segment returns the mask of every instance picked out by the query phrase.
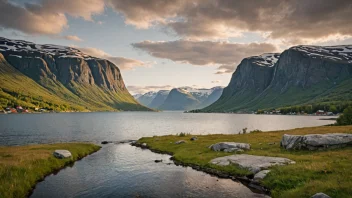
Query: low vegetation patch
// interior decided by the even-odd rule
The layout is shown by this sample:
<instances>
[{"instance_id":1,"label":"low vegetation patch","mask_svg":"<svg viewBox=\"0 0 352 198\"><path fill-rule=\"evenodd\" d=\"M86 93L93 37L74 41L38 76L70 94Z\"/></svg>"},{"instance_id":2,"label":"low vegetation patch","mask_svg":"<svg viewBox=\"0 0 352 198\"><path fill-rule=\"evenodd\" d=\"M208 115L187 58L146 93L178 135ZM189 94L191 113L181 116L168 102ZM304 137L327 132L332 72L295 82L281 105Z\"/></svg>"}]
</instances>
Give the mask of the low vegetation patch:
<instances>
[{"instance_id":1,"label":"low vegetation patch","mask_svg":"<svg viewBox=\"0 0 352 198\"><path fill-rule=\"evenodd\" d=\"M38 181L42 180L45 176L58 170L72 163L77 160L86 156L100 149L97 145L85 143L61 143L59 144L33 145L21 146L0 147L0 197L26 197L28 194ZM56 159L52 153L57 149L62 149L69 150L72 154L72 158L64 159Z\"/></svg>"},{"instance_id":2,"label":"low vegetation patch","mask_svg":"<svg viewBox=\"0 0 352 198\"><path fill-rule=\"evenodd\" d=\"M280 140L284 134L300 135L313 134L340 133L352 133L352 126L326 126L322 127L302 128L283 131L263 132L255 131L257 132L235 135L197 135L198 141L189 141L185 144L177 145L173 143L186 137L191 138L191 134L184 137L170 135L165 136L141 138L138 143L146 143L152 149L165 152L173 153L176 160L186 164L196 165L205 168L211 168L223 171L229 173L234 176L247 176L251 174L250 172L233 165L226 167L222 167L209 164L210 160L215 158L233 154L234 153L217 152L213 151L208 148L212 144L220 142L241 142L251 144L251 150L242 152L246 154L277 157L284 157L296 161L296 164L273 167L267 177L262 181L262 185L270 189L272 197L282 197L286 198L293 197L310 197L318 192L323 192L332 197L352 197L352 147L348 147L321 151L288 151L280 147Z\"/></svg>"}]
</instances>

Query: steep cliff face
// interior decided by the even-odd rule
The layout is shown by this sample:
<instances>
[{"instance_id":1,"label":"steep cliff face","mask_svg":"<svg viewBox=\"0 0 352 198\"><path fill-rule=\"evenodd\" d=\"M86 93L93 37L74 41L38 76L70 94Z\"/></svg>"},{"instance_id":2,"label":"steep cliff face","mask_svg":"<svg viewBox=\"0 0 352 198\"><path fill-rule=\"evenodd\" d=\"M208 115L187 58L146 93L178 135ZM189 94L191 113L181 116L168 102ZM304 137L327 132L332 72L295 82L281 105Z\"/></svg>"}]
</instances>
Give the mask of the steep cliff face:
<instances>
[{"instance_id":1,"label":"steep cliff face","mask_svg":"<svg viewBox=\"0 0 352 198\"><path fill-rule=\"evenodd\" d=\"M313 46L296 46L284 51L279 58L272 66L259 68L255 61L248 62L248 58L243 60L233 75L231 81L224 91L219 100L212 105L204 109L204 111L248 111L263 108L272 108L284 106L316 102L317 101L329 101L328 97L334 96L334 98L343 98L348 100L352 99L352 97L347 97L352 90L352 86L348 87L347 84L351 81L352 71L352 46L331 46L327 47Z\"/></svg>"},{"instance_id":2,"label":"steep cliff face","mask_svg":"<svg viewBox=\"0 0 352 198\"><path fill-rule=\"evenodd\" d=\"M73 95L79 96L80 99L88 103L85 109L114 110L140 110L147 109L138 104L129 93L125 87L119 68L112 63L106 60L93 57L83 53L74 48L54 45L40 45L25 41L13 40L0 37L0 50L7 62L23 74L34 80L49 91L61 97L68 97L73 100L75 100Z\"/></svg>"},{"instance_id":3,"label":"steep cliff face","mask_svg":"<svg viewBox=\"0 0 352 198\"><path fill-rule=\"evenodd\" d=\"M236 70L233 74L231 80L229 84L223 91L220 99L205 109L206 110L210 109L213 111L222 110L240 106L249 101L253 99L264 91L269 85L272 80L273 75L275 70L274 66L278 59L280 55L278 54L262 54L264 55L249 57L244 59L239 65Z\"/></svg>"}]
</instances>

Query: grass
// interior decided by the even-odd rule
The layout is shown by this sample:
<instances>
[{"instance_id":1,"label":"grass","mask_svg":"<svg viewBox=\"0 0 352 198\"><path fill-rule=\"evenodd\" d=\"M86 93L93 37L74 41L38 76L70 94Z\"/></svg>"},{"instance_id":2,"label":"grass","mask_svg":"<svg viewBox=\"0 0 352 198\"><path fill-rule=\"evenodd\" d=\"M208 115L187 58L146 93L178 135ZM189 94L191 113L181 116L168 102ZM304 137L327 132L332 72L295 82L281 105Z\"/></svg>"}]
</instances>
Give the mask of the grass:
<instances>
[{"instance_id":1,"label":"grass","mask_svg":"<svg viewBox=\"0 0 352 198\"><path fill-rule=\"evenodd\" d=\"M229 153L211 151L208 147L212 144L225 141L251 143L251 150L243 152L247 154L278 157L284 157L296 161L296 164L285 166L272 167L270 172L266 178L262 181L262 185L270 189L272 197L282 197L286 198L295 197L309 197L318 192L323 192L332 197L336 197L340 198L347 197L352 197L352 147L343 148L323 151L286 151L280 147L280 141L283 134L294 134L298 135L311 134L340 133L352 133L352 126L325 126L323 127L302 128L284 131L260 132L236 135L198 135L198 141L188 141L193 136L187 135L183 137L170 135L168 136L158 136L142 138L138 141L141 143L147 143L150 148L160 151L173 153L176 160L186 164L196 165L205 168L211 168L223 171L229 173L234 176L241 176L250 175L250 172L235 166L222 167L209 164L210 160L220 156L232 155ZM179 140L186 140L188 143L177 145L173 143Z\"/></svg>"},{"instance_id":2,"label":"grass","mask_svg":"<svg viewBox=\"0 0 352 198\"><path fill-rule=\"evenodd\" d=\"M62 168L73 163L73 162L86 156L100 149L100 147L96 145L87 143L60 143L58 144L30 145L26 146L16 146L0 147L0 197L26 197L38 181L42 180L47 175L57 171ZM72 154L72 158L64 159L56 159L52 154L55 149L64 149L69 150Z\"/></svg>"}]
</instances>

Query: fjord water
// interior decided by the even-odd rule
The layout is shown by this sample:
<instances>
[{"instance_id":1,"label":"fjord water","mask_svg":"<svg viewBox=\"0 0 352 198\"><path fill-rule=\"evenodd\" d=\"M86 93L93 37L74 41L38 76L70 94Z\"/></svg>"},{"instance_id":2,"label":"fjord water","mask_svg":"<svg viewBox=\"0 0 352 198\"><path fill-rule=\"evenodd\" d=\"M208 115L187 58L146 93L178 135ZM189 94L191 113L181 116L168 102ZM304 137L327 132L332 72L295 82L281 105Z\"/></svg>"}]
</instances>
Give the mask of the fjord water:
<instances>
[{"instance_id":1,"label":"fjord water","mask_svg":"<svg viewBox=\"0 0 352 198\"><path fill-rule=\"evenodd\" d=\"M123 113L70 113L48 114L26 114L0 115L0 145L22 145L26 144L81 141L98 143L103 140L118 141L156 135L174 134L182 132L196 134L204 134L217 133L236 134L243 128L250 130L258 129L266 131L330 124L335 121L318 120L320 117L310 116L245 115L233 114L187 114L180 112L164 112L160 113L144 112L125 112ZM72 167L68 167L56 174L46 177L44 181L37 184L31 197L156 197L264 197L263 195L254 193L245 186L229 179L220 179L201 172L175 165L169 160L170 156L157 154L125 144L108 144L103 146L101 150L75 163ZM163 159L162 163L154 163L155 159Z\"/></svg>"},{"instance_id":2,"label":"fjord water","mask_svg":"<svg viewBox=\"0 0 352 198\"><path fill-rule=\"evenodd\" d=\"M196 114L177 112L126 112L120 113L98 112L96 113L80 113L36 114L18 114L0 115L0 145L18 145L38 143L69 142L76 142L78 141L99 143L105 140L114 141L118 141L130 139L138 139L145 136L164 135L181 133L202 134L236 134L244 128L248 128L248 131L256 129L265 131L280 130L312 126L319 126L333 123L335 121L319 120L319 118L326 118L326 116L322 117L312 116L293 116L271 115L235 114L204 114L202 113Z\"/></svg>"}]
</instances>

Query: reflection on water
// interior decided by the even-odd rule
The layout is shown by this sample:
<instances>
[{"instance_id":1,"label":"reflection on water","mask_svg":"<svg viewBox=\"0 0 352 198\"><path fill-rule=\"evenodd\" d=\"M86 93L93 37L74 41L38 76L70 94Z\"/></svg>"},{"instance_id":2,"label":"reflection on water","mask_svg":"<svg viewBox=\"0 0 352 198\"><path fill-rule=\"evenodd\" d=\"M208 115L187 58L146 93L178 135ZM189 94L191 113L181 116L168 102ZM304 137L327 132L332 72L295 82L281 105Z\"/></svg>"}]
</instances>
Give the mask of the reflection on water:
<instances>
[{"instance_id":1,"label":"reflection on water","mask_svg":"<svg viewBox=\"0 0 352 198\"><path fill-rule=\"evenodd\" d=\"M291 116L269 115L217 114L188 114L180 112L163 112L159 113L149 112L129 112L115 113L104 112L100 113L72 113L44 114L0 115L0 145L13 145L35 143L66 142L71 141L81 141L100 142L104 140L112 140L116 141L130 139L137 139L144 136L162 135L179 133L204 134L222 133L227 134L235 134L245 127L249 130L259 129L264 131L289 129L310 126L319 126L334 123L334 121L321 120L316 116Z\"/></svg>"},{"instance_id":2,"label":"reflection on water","mask_svg":"<svg viewBox=\"0 0 352 198\"><path fill-rule=\"evenodd\" d=\"M51 175L37 185L31 197L49 197L53 198L70 197L161 197L245 197L265 197L262 195L253 193L246 187L241 184L228 179L218 179L202 172L196 171L190 168L185 168L180 166L176 166L169 160L170 156L157 154L131 146L127 144L110 144L105 146L99 151L75 163L74 167L69 167L61 171L56 175ZM162 163L154 163L155 159L163 159Z\"/></svg>"}]
</instances>

